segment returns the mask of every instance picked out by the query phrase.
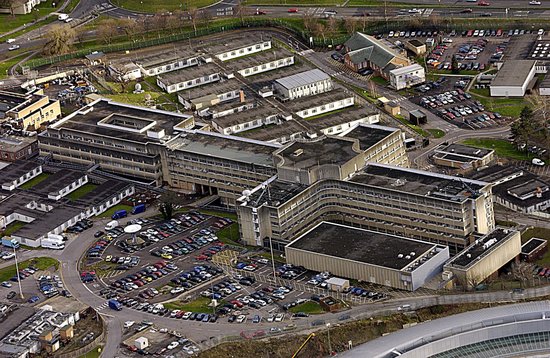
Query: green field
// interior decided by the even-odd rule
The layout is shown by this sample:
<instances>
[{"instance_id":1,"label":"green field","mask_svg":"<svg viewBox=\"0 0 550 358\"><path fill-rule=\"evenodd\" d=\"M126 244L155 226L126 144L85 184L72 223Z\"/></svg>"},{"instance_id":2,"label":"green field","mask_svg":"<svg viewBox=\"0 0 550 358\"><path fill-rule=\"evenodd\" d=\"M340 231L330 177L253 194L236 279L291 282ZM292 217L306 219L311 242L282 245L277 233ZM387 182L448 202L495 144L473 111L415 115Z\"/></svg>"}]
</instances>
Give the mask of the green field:
<instances>
[{"instance_id":1,"label":"green field","mask_svg":"<svg viewBox=\"0 0 550 358\"><path fill-rule=\"evenodd\" d=\"M47 257L40 257L39 258L29 259L19 263L19 269L21 270L29 266L33 266L39 270L44 270L53 266L57 269L60 263L55 259ZM0 282L8 280L15 275L16 271L15 264L10 266L0 269Z\"/></svg>"},{"instance_id":2,"label":"green field","mask_svg":"<svg viewBox=\"0 0 550 358\"><path fill-rule=\"evenodd\" d=\"M22 60L27 56L28 56L28 53L24 53L10 58L0 62L0 79L7 78L8 76L8 70Z\"/></svg>"},{"instance_id":3,"label":"green field","mask_svg":"<svg viewBox=\"0 0 550 358\"><path fill-rule=\"evenodd\" d=\"M303 312L309 314L319 314L324 313L324 311L321 307L319 303L313 301L309 301L304 303L290 308L289 311L293 313Z\"/></svg>"},{"instance_id":4,"label":"green field","mask_svg":"<svg viewBox=\"0 0 550 358\"><path fill-rule=\"evenodd\" d=\"M119 7L130 10L149 13L157 13L166 11L187 10L191 6L199 8L211 5L217 2L216 0L157 0L153 1L131 0L112 0L113 4Z\"/></svg>"},{"instance_id":5,"label":"green field","mask_svg":"<svg viewBox=\"0 0 550 358\"><path fill-rule=\"evenodd\" d=\"M97 347L99 348L95 348L91 351L85 354L80 356L79 358L99 358L101 354L101 352L97 350L101 347Z\"/></svg>"},{"instance_id":6,"label":"green field","mask_svg":"<svg viewBox=\"0 0 550 358\"><path fill-rule=\"evenodd\" d=\"M89 193L94 190L97 186L96 184L88 183L87 183L82 186L67 195L67 196L71 201L75 201Z\"/></svg>"},{"instance_id":7,"label":"green field","mask_svg":"<svg viewBox=\"0 0 550 358\"><path fill-rule=\"evenodd\" d=\"M493 149L496 155L498 156L521 160L530 160L527 154L518 150L513 143L503 139L484 139L472 138L462 141L463 144L468 145L479 148L489 149Z\"/></svg>"},{"instance_id":8,"label":"green field","mask_svg":"<svg viewBox=\"0 0 550 358\"><path fill-rule=\"evenodd\" d=\"M47 173L42 173L37 176L21 185L19 188L22 189L29 189L33 187L46 179L51 175Z\"/></svg>"},{"instance_id":9,"label":"green field","mask_svg":"<svg viewBox=\"0 0 550 358\"><path fill-rule=\"evenodd\" d=\"M403 124L409 127L413 130L420 135L424 137L429 137L430 135L430 133L419 126L417 125L412 124L406 119L400 115L395 117L397 119Z\"/></svg>"},{"instance_id":10,"label":"green field","mask_svg":"<svg viewBox=\"0 0 550 358\"><path fill-rule=\"evenodd\" d=\"M203 313L209 313L209 314L213 313L213 308L209 306L211 299L203 297L200 297L195 300L187 303L177 302L177 301L165 303L164 306L165 308L173 310L177 309L182 310L186 312ZM227 303L223 300L218 302L219 306Z\"/></svg>"},{"instance_id":11,"label":"green field","mask_svg":"<svg viewBox=\"0 0 550 358\"><path fill-rule=\"evenodd\" d=\"M445 132L443 130L437 129L425 129L435 138L441 138L445 136Z\"/></svg>"},{"instance_id":12,"label":"green field","mask_svg":"<svg viewBox=\"0 0 550 358\"><path fill-rule=\"evenodd\" d=\"M120 204L119 204L112 207L103 213L96 216L106 218L111 218L111 217L116 211L121 210L125 210L129 213L130 213L133 207L128 205Z\"/></svg>"},{"instance_id":13,"label":"green field","mask_svg":"<svg viewBox=\"0 0 550 358\"><path fill-rule=\"evenodd\" d=\"M484 94L488 93L489 89L479 89L472 91L473 99L478 100L485 106L486 110L497 112L506 117L518 118L520 114L522 109L525 107L526 103L523 99L515 98L501 98L485 97Z\"/></svg>"},{"instance_id":14,"label":"green field","mask_svg":"<svg viewBox=\"0 0 550 358\"><path fill-rule=\"evenodd\" d=\"M10 31L21 26L25 25L29 26L39 18L44 16L56 10L56 8L52 7L52 0L49 0L35 7L36 10L29 14L12 16L11 14L0 14L0 34ZM59 4L63 1L55 1Z\"/></svg>"},{"instance_id":15,"label":"green field","mask_svg":"<svg viewBox=\"0 0 550 358\"><path fill-rule=\"evenodd\" d=\"M243 0L242 3L249 6L256 5L287 5L300 6L321 5L342 5L345 1L331 0Z\"/></svg>"}]
</instances>

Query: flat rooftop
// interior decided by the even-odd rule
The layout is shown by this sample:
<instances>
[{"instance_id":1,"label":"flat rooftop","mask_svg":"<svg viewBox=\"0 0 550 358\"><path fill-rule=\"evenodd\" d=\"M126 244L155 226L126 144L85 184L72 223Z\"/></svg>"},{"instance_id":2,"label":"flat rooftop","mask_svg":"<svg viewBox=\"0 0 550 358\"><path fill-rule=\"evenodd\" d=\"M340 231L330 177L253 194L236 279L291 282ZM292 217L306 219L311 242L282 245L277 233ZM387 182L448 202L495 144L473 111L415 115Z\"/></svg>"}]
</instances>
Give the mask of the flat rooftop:
<instances>
[{"instance_id":1,"label":"flat rooftop","mask_svg":"<svg viewBox=\"0 0 550 358\"><path fill-rule=\"evenodd\" d=\"M354 94L342 88L336 88L332 90L315 95L303 97L296 100L287 101L284 104L288 110L292 112L296 112L319 106L338 101L345 99L345 98L354 97Z\"/></svg>"},{"instance_id":2,"label":"flat rooftop","mask_svg":"<svg viewBox=\"0 0 550 358\"><path fill-rule=\"evenodd\" d=\"M363 151L367 150L387 137L396 132L400 130L396 128L379 125L369 125L361 123L348 131L341 133L340 136L350 138L358 139L360 144L360 149Z\"/></svg>"},{"instance_id":3,"label":"flat rooftop","mask_svg":"<svg viewBox=\"0 0 550 358\"><path fill-rule=\"evenodd\" d=\"M489 86L522 86L527 80L529 74L532 69L535 65L536 61L534 60L509 60L504 62L502 66Z\"/></svg>"},{"instance_id":4,"label":"flat rooftop","mask_svg":"<svg viewBox=\"0 0 550 358\"><path fill-rule=\"evenodd\" d=\"M179 98L189 101L202 98L208 96L215 96L219 94L225 93L241 89L243 85L236 79L233 78L228 80L222 80L218 81L215 85L210 85L193 87L189 89L177 92Z\"/></svg>"},{"instance_id":5,"label":"flat rooftop","mask_svg":"<svg viewBox=\"0 0 550 358\"><path fill-rule=\"evenodd\" d=\"M282 48L276 47L272 47L271 49L258 52L245 56L226 61L224 61L224 67L232 70L237 71L257 66L285 58L293 56L293 54L286 50Z\"/></svg>"},{"instance_id":6,"label":"flat rooftop","mask_svg":"<svg viewBox=\"0 0 550 358\"><path fill-rule=\"evenodd\" d=\"M257 103L257 106L253 108L244 110L239 112L219 117L211 119L212 121L222 128L226 128L245 123L247 123L258 120L263 120L268 117L275 116L281 113L278 109L273 107L267 103Z\"/></svg>"},{"instance_id":7,"label":"flat rooftop","mask_svg":"<svg viewBox=\"0 0 550 358\"><path fill-rule=\"evenodd\" d=\"M297 121L293 120L284 121L281 125L272 124L267 126L260 127L247 131L234 134L241 137L248 138L263 141L272 141L277 140L281 138L286 138L288 141L293 136L302 134L307 133L308 129L306 128Z\"/></svg>"},{"instance_id":8,"label":"flat rooftop","mask_svg":"<svg viewBox=\"0 0 550 358\"><path fill-rule=\"evenodd\" d=\"M264 203L271 206L277 206L293 198L307 188L308 186L303 184L283 181L278 179L275 179L268 183L266 187L258 186L253 190L246 201L253 206L258 206Z\"/></svg>"},{"instance_id":9,"label":"flat rooftop","mask_svg":"<svg viewBox=\"0 0 550 358\"><path fill-rule=\"evenodd\" d=\"M542 202L550 201L550 184L544 181L534 174L524 171L522 175L510 180L505 181L499 184L493 186L492 190L494 195L496 195L511 203L523 208L530 207Z\"/></svg>"},{"instance_id":10,"label":"flat rooftop","mask_svg":"<svg viewBox=\"0 0 550 358\"><path fill-rule=\"evenodd\" d=\"M328 128L356 121L377 114L377 110L369 105L362 106L356 105L355 106L342 109L331 113L331 112L318 116L320 117L306 118L303 120L308 126L315 130L322 131Z\"/></svg>"},{"instance_id":11,"label":"flat rooftop","mask_svg":"<svg viewBox=\"0 0 550 358\"><path fill-rule=\"evenodd\" d=\"M181 47L177 48L175 47L171 50L166 50L168 51L149 53L149 54L139 58L134 61L136 64L141 65L144 69L148 69L166 64L175 62L179 60L187 59L200 56L200 54L187 47L183 48Z\"/></svg>"},{"instance_id":12,"label":"flat rooftop","mask_svg":"<svg viewBox=\"0 0 550 358\"><path fill-rule=\"evenodd\" d=\"M22 109L36 102L45 96L37 94L25 94L0 90L0 119L4 117L5 113L9 111L17 111L19 106L23 105Z\"/></svg>"},{"instance_id":13,"label":"flat rooftop","mask_svg":"<svg viewBox=\"0 0 550 358\"><path fill-rule=\"evenodd\" d=\"M167 136L174 134L174 127L183 121L190 119L192 116L186 114L182 114L126 104L118 103L105 98L101 98L78 110L50 126L53 129L67 129L109 137L112 137L139 142L157 142L160 140L148 136L146 131L135 126L148 125L153 125L150 130L157 131L164 130Z\"/></svg>"},{"instance_id":14,"label":"flat rooftop","mask_svg":"<svg viewBox=\"0 0 550 358\"><path fill-rule=\"evenodd\" d=\"M292 89L298 87L303 86L325 80L330 79L329 75L319 69L316 68L311 70L299 73L278 79L276 82L283 87L287 89Z\"/></svg>"},{"instance_id":15,"label":"flat rooftop","mask_svg":"<svg viewBox=\"0 0 550 358\"><path fill-rule=\"evenodd\" d=\"M79 205L87 206L91 206L102 202L121 192L128 187L133 185L130 183L118 180L108 180L95 187L93 190L77 200L75 203Z\"/></svg>"},{"instance_id":16,"label":"flat rooftop","mask_svg":"<svg viewBox=\"0 0 550 358\"><path fill-rule=\"evenodd\" d=\"M487 168L479 170L470 174L469 176L471 179L494 183L501 180L501 179L516 175L523 175L523 169L516 167L512 165L494 165Z\"/></svg>"},{"instance_id":17,"label":"flat rooftop","mask_svg":"<svg viewBox=\"0 0 550 358\"><path fill-rule=\"evenodd\" d=\"M255 30L241 32L239 35L226 33L222 36L218 36L216 41L202 43L194 46L213 55L216 55L238 49L255 45L264 42L271 41L272 37L266 33ZM235 60L233 59L228 61Z\"/></svg>"},{"instance_id":18,"label":"flat rooftop","mask_svg":"<svg viewBox=\"0 0 550 358\"><path fill-rule=\"evenodd\" d=\"M454 257L448 264L454 267L458 267L467 268L478 262L478 260L485 256L499 246L508 239L512 237L517 231L500 227L497 227L490 233L475 241L475 243L469 246Z\"/></svg>"},{"instance_id":19,"label":"flat rooftop","mask_svg":"<svg viewBox=\"0 0 550 358\"><path fill-rule=\"evenodd\" d=\"M0 187L4 183L8 183L21 177L35 169L35 168L40 167L40 164L29 161L19 161L10 164L6 167L2 168L0 171Z\"/></svg>"},{"instance_id":20,"label":"flat rooftop","mask_svg":"<svg viewBox=\"0 0 550 358\"><path fill-rule=\"evenodd\" d=\"M310 141L302 141L294 142L277 152L279 159L278 167L291 167L295 168L306 169L321 165L332 164L337 165L341 165L346 163L355 157L360 154L358 148L354 148L355 142L348 139L337 137L327 137L323 136L318 139Z\"/></svg>"},{"instance_id":21,"label":"flat rooftop","mask_svg":"<svg viewBox=\"0 0 550 358\"><path fill-rule=\"evenodd\" d=\"M157 77L158 80L168 86L176 84L193 80L201 77L210 75L222 72L222 70L216 65L212 63L202 64L202 65L185 68L178 70L160 74Z\"/></svg>"},{"instance_id":22,"label":"flat rooftop","mask_svg":"<svg viewBox=\"0 0 550 358\"><path fill-rule=\"evenodd\" d=\"M522 245L521 249L521 253L527 255L531 254L534 251L540 247L545 246L546 246L547 242L547 240L533 237L528 241Z\"/></svg>"},{"instance_id":23,"label":"flat rooftop","mask_svg":"<svg viewBox=\"0 0 550 358\"><path fill-rule=\"evenodd\" d=\"M455 143L442 147L435 150L436 153L449 154L460 156L467 158L474 159L481 159L494 152L493 150L482 149L464 145Z\"/></svg>"},{"instance_id":24,"label":"flat rooftop","mask_svg":"<svg viewBox=\"0 0 550 358\"><path fill-rule=\"evenodd\" d=\"M65 169L52 174L47 179L42 181L36 185L32 187L32 191L40 194L47 195L51 193L55 193L81 178L87 174L85 172L69 170Z\"/></svg>"},{"instance_id":25,"label":"flat rooftop","mask_svg":"<svg viewBox=\"0 0 550 358\"><path fill-rule=\"evenodd\" d=\"M0 150L7 152L16 152L20 150L37 141L37 137L35 136L30 137L16 136L0 136Z\"/></svg>"},{"instance_id":26,"label":"flat rooftop","mask_svg":"<svg viewBox=\"0 0 550 358\"><path fill-rule=\"evenodd\" d=\"M311 68L307 63L301 62L295 62L295 65L278 68L271 71L263 72L247 78L247 80L251 86L254 90L258 90L265 86L271 87L274 81L283 76L288 76L294 74L300 73Z\"/></svg>"},{"instance_id":27,"label":"flat rooftop","mask_svg":"<svg viewBox=\"0 0 550 358\"><path fill-rule=\"evenodd\" d=\"M350 179L351 182L367 185L388 190L403 192L415 195L431 197L439 199L460 202L477 197L478 191L487 185L487 183L468 179L413 169L403 168L381 164L368 164L364 170Z\"/></svg>"},{"instance_id":28,"label":"flat rooftop","mask_svg":"<svg viewBox=\"0 0 550 358\"><path fill-rule=\"evenodd\" d=\"M167 149L175 151L184 151L209 157L224 158L231 160L271 167L275 167L273 160L272 153L280 147L281 145L262 142L235 136L228 136L212 132L187 130L182 135L167 143Z\"/></svg>"},{"instance_id":29,"label":"flat rooftop","mask_svg":"<svg viewBox=\"0 0 550 358\"><path fill-rule=\"evenodd\" d=\"M328 222L322 222L294 241L287 245L287 247L308 251L321 254L398 270L402 270L421 256L437 246L434 244L368 230L361 229ZM399 258L399 253L404 256Z\"/></svg>"}]
</instances>

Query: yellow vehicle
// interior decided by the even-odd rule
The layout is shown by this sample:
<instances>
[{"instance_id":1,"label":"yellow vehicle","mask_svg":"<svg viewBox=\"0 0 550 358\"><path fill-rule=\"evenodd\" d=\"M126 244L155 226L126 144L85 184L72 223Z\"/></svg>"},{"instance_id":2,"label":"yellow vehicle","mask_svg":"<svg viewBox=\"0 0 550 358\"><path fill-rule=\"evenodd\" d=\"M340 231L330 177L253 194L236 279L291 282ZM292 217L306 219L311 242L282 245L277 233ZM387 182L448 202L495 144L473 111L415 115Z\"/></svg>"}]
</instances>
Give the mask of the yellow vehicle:
<instances>
[{"instance_id":1,"label":"yellow vehicle","mask_svg":"<svg viewBox=\"0 0 550 358\"><path fill-rule=\"evenodd\" d=\"M110 255L109 255L105 257L105 261L108 262L110 262L112 260L112 256Z\"/></svg>"},{"instance_id":2,"label":"yellow vehicle","mask_svg":"<svg viewBox=\"0 0 550 358\"><path fill-rule=\"evenodd\" d=\"M173 258L172 255L164 253L164 254L161 255L162 258L167 259L171 259Z\"/></svg>"}]
</instances>

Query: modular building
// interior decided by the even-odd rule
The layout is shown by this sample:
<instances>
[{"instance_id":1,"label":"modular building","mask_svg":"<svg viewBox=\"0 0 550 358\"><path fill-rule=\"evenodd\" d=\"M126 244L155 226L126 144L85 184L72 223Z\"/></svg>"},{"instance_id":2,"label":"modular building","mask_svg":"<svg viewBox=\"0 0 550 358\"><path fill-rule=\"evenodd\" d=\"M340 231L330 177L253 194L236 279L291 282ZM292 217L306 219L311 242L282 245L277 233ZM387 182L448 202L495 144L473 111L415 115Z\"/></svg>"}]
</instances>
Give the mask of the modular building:
<instances>
[{"instance_id":1,"label":"modular building","mask_svg":"<svg viewBox=\"0 0 550 358\"><path fill-rule=\"evenodd\" d=\"M433 277L441 273L443 265L449 258L449 249L445 246L343 225L326 222L322 222L293 241L285 247L286 262L316 271L328 271L335 275L357 280L388 286L395 288L412 291L416 290Z\"/></svg>"},{"instance_id":2,"label":"modular building","mask_svg":"<svg viewBox=\"0 0 550 358\"><path fill-rule=\"evenodd\" d=\"M397 68L389 71L389 78L390 84L394 89L399 90L412 87L419 84L424 83L426 79L425 75L425 71L424 67L418 64L413 64L406 66Z\"/></svg>"},{"instance_id":3,"label":"modular building","mask_svg":"<svg viewBox=\"0 0 550 358\"><path fill-rule=\"evenodd\" d=\"M490 95L494 97L522 97L526 94L527 90L532 87L536 71L536 60L510 60L503 63L490 85Z\"/></svg>"},{"instance_id":4,"label":"modular building","mask_svg":"<svg viewBox=\"0 0 550 358\"><path fill-rule=\"evenodd\" d=\"M333 88L332 80L329 75L318 69L311 70L292 75L276 80L274 86L279 95L284 99L290 100L306 96L309 96L329 91Z\"/></svg>"},{"instance_id":5,"label":"modular building","mask_svg":"<svg viewBox=\"0 0 550 358\"><path fill-rule=\"evenodd\" d=\"M490 150L477 148L454 143L436 149L432 159L434 160L435 164L452 168L464 170L472 169L476 169L487 165L494 160L494 150Z\"/></svg>"}]
</instances>

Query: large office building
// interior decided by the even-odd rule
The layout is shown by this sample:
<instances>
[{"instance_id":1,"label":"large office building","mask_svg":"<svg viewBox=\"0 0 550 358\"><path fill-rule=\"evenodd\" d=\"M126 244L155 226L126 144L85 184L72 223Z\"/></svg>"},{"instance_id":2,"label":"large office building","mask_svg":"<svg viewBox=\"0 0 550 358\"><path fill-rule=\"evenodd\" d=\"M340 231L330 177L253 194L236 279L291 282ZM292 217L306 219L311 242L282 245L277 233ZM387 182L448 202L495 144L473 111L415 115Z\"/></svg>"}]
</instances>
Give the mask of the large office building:
<instances>
[{"instance_id":1,"label":"large office building","mask_svg":"<svg viewBox=\"0 0 550 358\"><path fill-rule=\"evenodd\" d=\"M415 290L440 273L444 264L449 258L449 252L448 247L431 243L333 223L322 222L290 243L285 248L286 261L291 264L301 266L314 271L328 271L334 275L411 291Z\"/></svg>"},{"instance_id":2,"label":"large office building","mask_svg":"<svg viewBox=\"0 0 550 358\"><path fill-rule=\"evenodd\" d=\"M495 226L490 183L382 164L368 164L364 169L358 164L362 161L353 155L351 148L339 145L338 153L331 147L325 152L321 143L314 149L318 156L311 154L311 148L287 147L287 151L283 151L278 169L278 176L251 191L244 193L237 208L242 239L248 244L267 246L270 238L276 249L282 250L285 244L309 229L319 220L337 221L367 229L447 245L452 253L456 253L466 247L475 233L488 234ZM379 162L395 164L395 153L388 154L390 148ZM332 155L342 159L333 162ZM319 157L325 157L321 163Z\"/></svg>"}]
</instances>

